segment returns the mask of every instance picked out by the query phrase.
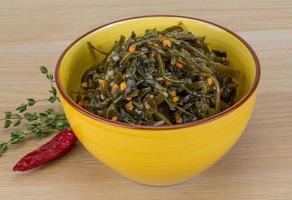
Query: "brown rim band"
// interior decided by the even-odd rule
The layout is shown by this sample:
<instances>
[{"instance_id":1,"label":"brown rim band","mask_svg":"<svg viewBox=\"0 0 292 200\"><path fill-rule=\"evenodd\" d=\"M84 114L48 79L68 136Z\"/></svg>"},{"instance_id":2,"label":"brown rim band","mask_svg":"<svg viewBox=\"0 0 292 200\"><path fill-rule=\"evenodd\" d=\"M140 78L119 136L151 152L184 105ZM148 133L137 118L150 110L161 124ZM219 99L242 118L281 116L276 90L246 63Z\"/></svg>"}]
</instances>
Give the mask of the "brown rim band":
<instances>
[{"instance_id":1,"label":"brown rim band","mask_svg":"<svg viewBox=\"0 0 292 200\"><path fill-rule=\"evenodd\" d=\"M212 22L196 18L183 16L169 15L149 15L145 16L141 16L128 18L119 20L109 23L105 24L94 29L84 34L71 43L63 52L59 58L56 67L55 72L56 84L59 91L62 97L73 107L78 111L83 114L91 118L100 122L115 126L123 127L124 128L137 129L158 130L162 130L184 128L194 126L209 122L220 118L230 113L235 110L248 100L249 98L255 91L258 86L260 78L260 64L256 54L249 44L237 34L231 31L226 28ZM101 117L90 112L81 107L75 102L70 97L64 90L61 84L60 79L60 66L64 56L71 47L81 39L91 33L106 26L111 25L115 23L129 20L133 19L146 18L150 18L152 17L163 17L182 18L195 20L210 24L220 28L224 30L232 35L242 42L248 49L252 55L255 62L256 72L256 76L252 86L246 94L237 102L232 106L225 110L217 114L207 118L192 122L174 125L155 126L145 125L134 125L122 122L117 122Z\"/></svg>"}]
</instances>

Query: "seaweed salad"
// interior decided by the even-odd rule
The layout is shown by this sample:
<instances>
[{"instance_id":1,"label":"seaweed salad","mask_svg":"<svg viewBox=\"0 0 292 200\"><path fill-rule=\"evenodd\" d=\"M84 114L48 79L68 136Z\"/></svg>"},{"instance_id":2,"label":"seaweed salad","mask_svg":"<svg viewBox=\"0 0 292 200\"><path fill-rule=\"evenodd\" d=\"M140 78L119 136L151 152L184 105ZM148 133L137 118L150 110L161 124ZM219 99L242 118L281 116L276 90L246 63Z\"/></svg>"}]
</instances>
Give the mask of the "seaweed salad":
<instances>
[{"instance_id":1,"label":"seaweed salad","mask_svg":"<svg viewBox=\"0 0 292 200\"><path fill-rule=\"evenodd\" d=\"M99 52L105 55L105 59L95 65L85 72L80 83L81 90L74 93L74 100L83 108L97 115L114 121L118 121L133 124L158 126L191 122L209 117L222 111L233 105L237 85L234 81L239 77L239 72L235 70L230 66L225 52L209 49L205 41L205 37L200 36L196 36L186 30L182 24L178 24L167 28L161 31L154 29L150 29L146 30L143 36L138 36L133 32L128 39L122 35L119 40L115 42L114 46L108 54L97 48L88 41L88 45L95 53Z\"/></svg>"}]
</instances>

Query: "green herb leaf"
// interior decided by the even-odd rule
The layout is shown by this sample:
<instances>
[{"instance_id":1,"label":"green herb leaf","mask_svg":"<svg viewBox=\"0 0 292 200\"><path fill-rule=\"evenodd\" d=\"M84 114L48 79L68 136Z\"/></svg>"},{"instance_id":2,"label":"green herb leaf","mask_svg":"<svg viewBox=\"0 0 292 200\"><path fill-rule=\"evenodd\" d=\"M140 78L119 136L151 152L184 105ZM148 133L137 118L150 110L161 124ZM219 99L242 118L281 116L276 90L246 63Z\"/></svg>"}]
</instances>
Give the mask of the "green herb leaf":
<instances>
[{"instance_id":1,"label":"green herb leaf","mask_svg":"<svg viewBox=\"0 0 292 200\"><path fill-rule=\"evenodd\" d=\"M23 141L25 137L25 133L22 131L16 131L11 133L11 137L10 142L13 144L19 143L19 142Z\"/></svg>"},{"instance_id":2,"label":"green herb leaf","mask_svg":"<svg viewBox=\"0 0 292 200\"><path fill-rule=\"evenodd\" d=\"M47 113L49 115L55 112L53 109L48 109L44 112Z\"/></svg>"},{"instance_id":3,"label":"green herb leaf","mask_svg":"<svg viewBox=\"0 0 292 200\"><path fill-rule=\"evenodd\" d=\"M49 92L55 96L57 95L57 91L56 88L52 87L50 91Z\"/></svg>"},{"instance_id":4,"label":"green herb leaf","mask_svg":"<svg viewBox=\"0 0 292 200\"><path fill-rule=\"evenodd\" d=\"M0 156L7 150L8 144L5 142L0 142Z\"/></svg>"},{"instance_id":5,"label":"green herb leaf","mask_svg":"<svg viewBox=\"0 0 292 200\"><path fill-rule=\"evenodd\" d=\"M4 124L4 128L6 128L10 127L10 126L12 122L11 120L5 120Z\"/></svg>"},{"instance_id":6,"label":"green herb leaf","mask_svg":"<svg viewBox=\"0 0 292 200\"><path fill-rule=\"evenodd\" d=\"M22 113L27 110L27 104L23 103L17 108L16 109L17 111L21 113Z\"/></svg>"},{"instance_id":7,"label":"green herb leaf","mask_svg":"<svg viewBox=\"0 0 292 200\"><path fill-rule=\"evenodd\" d=\"M36 102L36 100L32 98L28 98L27 100L28 102L28 106L33 106Z\"/></svg>"},{"instance_id":8,"label":"green herb leaf","mask_svg":"<svg viewBox=\"0 0 292 200\"><path fill-rule=\"evenodd\" d=\"M57 99L53 96L51 96L48 100L49 102L54 103L56 100Z\"/></svg>"},{"instance_id":9,"label":"green herb leaf","mask_svg":"<svg viewBox=\"0 0 292 200\"><path fill-rule=\"evenodd\" d=\"M55 79L54 78L52 74L48 74L46 75L47 79L51 80Z\"/></svg>"},{"instance_id":10,"label":"green herb leaf","mask_svg":"<svg viewBox=\"0 0 292 200\"><path fill-rule=\"evenodd\" d=\"M13 125L14 127L20 125L21 124L21 120L17 120Z\"/></svg>"},{"instance_id":11,"label":"green herb leaf","mask_svg":"<svg viewBox=\"0 0 292 200\"><path fill-rule=\"evenodd\" d=\"M38 115L37 117L36 113L25 113L24 116L25 119L29 122L33 121L38 119Z\"/></svg>"},{"instance_id":12,"label":"green herb leaf","mask_svg":"<svg viewBox=\"0 0 292 200\"><path fill-rule=\"evenodd\" d=\"M8 111L4 113L5 115L5 119L10 119L12 116L12 112Z\"/></svg>"},{"instance_id":13,"label":"green herb leaf","mask_svg":"<svg viewBox=\"0 0 292 200\"><path fill-rule=\"evenodd\" d=\"M47 113L44 113L42 112L38 114L41 116L47 116Z\"/></svg>"},{"instance_id":14,"label":"green herb leaf","mask_svg":"<svg viewBox=\"0 0 292 200\"><path fill-rule=\"evenodd\" d=\"M48 72L48 71L47 67L43 66L42 67L41 65L40 70L42 74L47 74Z\"/></svg>"}]
</instances>

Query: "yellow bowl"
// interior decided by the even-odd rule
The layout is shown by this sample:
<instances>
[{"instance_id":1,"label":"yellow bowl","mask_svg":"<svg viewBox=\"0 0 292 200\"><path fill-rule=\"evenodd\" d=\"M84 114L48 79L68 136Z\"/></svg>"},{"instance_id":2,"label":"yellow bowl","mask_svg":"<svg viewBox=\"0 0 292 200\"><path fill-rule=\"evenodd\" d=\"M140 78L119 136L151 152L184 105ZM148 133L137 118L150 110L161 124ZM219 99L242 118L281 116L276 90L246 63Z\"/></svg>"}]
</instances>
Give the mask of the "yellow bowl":
<instances>
[{"instance_id":1,"label":"yellow bowl","mask_svg":"<svg viewBox=\"0 0 292 200\"><path fill-rule=\"evenodd\" d=\"M72 128L80 141L88 150L95 157L115 171L137 182L150 185L169 185L183 182L199 174L213 164L225 154L235 143L244 130L248 122L256 100L256 92L260 77L260 66L256 55L249 45L239 36L223 27L207 21L188 17L174 16L145 16L121 20L101 26L83 35L73 42L63 53L59 59L56 69L56 81L61 97L62 106ZM68 92L78 90L82 74L91 66L102 59L102 55L94 56L88 47L87 40L104 50L109 50L113 47L114 41L118 40L121 34L129 36L133 30L139 35L143 34L146 29L153 28L162 29L179 23L183 23L186 29L197 35L205 35L211 49L226 51L232 66L241 72L237 94L237 103L228 109L212 117L194 122L180 125L172 125L160 127L135 125L111 121L95 115L78 106L69 96Z\"/></svg>"}]
</instances>

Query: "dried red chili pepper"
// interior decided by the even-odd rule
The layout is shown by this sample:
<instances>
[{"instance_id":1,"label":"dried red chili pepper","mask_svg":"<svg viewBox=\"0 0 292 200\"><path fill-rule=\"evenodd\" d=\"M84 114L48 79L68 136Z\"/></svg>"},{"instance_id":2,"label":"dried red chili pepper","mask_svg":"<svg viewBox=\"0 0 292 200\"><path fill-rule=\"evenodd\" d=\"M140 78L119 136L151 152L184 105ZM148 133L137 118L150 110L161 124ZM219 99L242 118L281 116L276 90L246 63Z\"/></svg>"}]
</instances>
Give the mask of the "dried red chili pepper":
<instances>
[{"instance_id":1,"label":"dried red chili pepper","mask_svg":"<svg viewBox=\"0 0 292 200\"><path fill-rule=\"evenodd\" d=\"M59 133L47 143L38 148L25 156L17 162L17 164L13 167L13 171L24 171L32 169L49 162L53 160L57 159L65 154L69 151L70 151L73 146L77 141L77 139L73 131L69 130L64 130Z\"/></svg>"}]
</instances>

